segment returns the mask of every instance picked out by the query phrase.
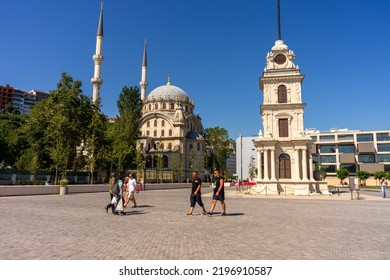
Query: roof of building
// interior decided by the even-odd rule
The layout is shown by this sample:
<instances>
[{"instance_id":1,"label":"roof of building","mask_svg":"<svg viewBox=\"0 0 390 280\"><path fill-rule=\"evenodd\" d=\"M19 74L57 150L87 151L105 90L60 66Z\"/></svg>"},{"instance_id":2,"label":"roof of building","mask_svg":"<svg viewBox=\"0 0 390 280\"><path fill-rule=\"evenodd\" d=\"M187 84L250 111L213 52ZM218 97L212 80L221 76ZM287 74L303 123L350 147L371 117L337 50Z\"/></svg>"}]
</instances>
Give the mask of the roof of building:
<instances>
[{"instance_id":1,"label":"roof of building","mask_svg":"<svg viewBox=\"0 0 390 280\"><path fill-rule=\"evenodd\" d=\"M170 84L170 80L168 77L168 82L166 85L160 86L151 91L147 98L148 99L154 99L159 100L160 98L164 100L174 100L178 99L180 100L189 99L189 97L185 91L178 87L174 86Z\"/></svg>"}]
</instances>

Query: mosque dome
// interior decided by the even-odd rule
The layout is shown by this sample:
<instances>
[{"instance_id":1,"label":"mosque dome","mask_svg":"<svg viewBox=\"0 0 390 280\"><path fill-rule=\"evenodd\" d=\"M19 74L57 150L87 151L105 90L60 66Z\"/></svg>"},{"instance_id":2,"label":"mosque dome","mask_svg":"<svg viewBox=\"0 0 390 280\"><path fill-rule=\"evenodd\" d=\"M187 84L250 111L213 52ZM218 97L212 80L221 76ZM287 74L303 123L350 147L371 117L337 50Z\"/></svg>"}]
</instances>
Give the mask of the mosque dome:
<instances>
[{"instance_id":1,"label":"mosque dome","mask_svg":"<svg viewBox=\"0 0 390 280\"><path fill-rule=\"evenodd\" d=\"M169 79L167 85L160 86L151 91L149 95L147 97L148 100L154 99L159 100L160 98L164 100L169 100L167 99L176 100L176 99L183 100L187 100L190 98L189 97L185 91L178 87L174 86L170 84L170 80Z\"/></svg>"}]
</instances>

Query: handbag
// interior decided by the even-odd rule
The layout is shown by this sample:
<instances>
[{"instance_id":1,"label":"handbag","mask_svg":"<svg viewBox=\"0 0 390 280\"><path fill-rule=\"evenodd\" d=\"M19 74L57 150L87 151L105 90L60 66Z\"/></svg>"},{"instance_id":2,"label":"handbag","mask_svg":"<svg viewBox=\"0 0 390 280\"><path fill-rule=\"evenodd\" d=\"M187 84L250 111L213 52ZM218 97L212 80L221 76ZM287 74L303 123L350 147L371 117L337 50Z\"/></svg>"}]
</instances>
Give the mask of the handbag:
<instances>
[{"instance_id":1,"label":"handbag","mask_svg":"<svg viewBox=\"0 0 390 280\"><path fill-rule=\"evenodd\" d=\"M117 202L116 196L113 196L112 201L111 199L111 204L115 205Z\"/></svg>"},{"instance_id":2,"label":"handbag","mask_svg":"<svg viewBox=\"0 0 390 280\"><path fill-rule=\"evenodd\" d=\"M120 198L118 203L117 203L115 211L118 212L123 212L124 210L123 206L123 202L121 198Z\"/></svg>"}]
</instances>

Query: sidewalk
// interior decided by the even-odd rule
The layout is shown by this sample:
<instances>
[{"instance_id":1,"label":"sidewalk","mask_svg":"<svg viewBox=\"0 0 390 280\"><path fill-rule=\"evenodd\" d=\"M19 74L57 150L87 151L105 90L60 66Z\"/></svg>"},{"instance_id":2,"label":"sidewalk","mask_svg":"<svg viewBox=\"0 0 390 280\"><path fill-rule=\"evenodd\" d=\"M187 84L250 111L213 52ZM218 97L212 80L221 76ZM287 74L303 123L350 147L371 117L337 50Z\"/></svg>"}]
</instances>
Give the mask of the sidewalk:
<instances>
[{"instance_id":1,"label":"sidewalk","mask_svg":"<svg viewBox=\"0 0 390 280\"><path fill-rule=\"evenodd\" d=\"M291 259L302 260L390 260L390 240L388 236L390 220L386 218L390 214L389 199L379 199L349 200L348 194L343 194L339 197L300 197L235 195L235 190L227 190L226 203L228 216L220 217L221 207L218 202L213 217L201 216L201 208L197 205L192 216L188 216L190 189L175 189L146 191L136 194L138 208L127 208L125 216L115 216L106 212L104 207L109 201L108 193L82 193L63 196L55 195L0 197L0 237L0 259L5 260L123 260L211 260L215 259L228 260L287 260ZM204 203L207 211L211 204L211 189L206 187L202 191Z\"/></svg>"}]
</instances>

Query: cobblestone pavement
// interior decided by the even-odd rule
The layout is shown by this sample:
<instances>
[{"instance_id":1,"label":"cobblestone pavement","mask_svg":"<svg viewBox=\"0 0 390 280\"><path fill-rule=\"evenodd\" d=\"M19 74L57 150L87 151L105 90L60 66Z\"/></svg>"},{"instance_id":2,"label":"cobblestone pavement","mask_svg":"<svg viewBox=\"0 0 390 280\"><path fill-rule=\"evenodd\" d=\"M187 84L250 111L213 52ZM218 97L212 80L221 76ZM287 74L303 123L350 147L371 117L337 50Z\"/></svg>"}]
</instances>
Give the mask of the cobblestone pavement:
<instances>
[{"instance_id":1,"label":"cobblestone pavement","mask_svg":"<svg viewBox=\"0 0 390 280\"><path fill-rule=\"evenodd\" d=\"M217 215L221 210L219 203L216 208L215 215L211 217L201 215L201 209L197 204L193 216L186 216L189 204L189 189L174 189L172 190L153 190L141 192L136 196L139 207L126 209L126 216L116 216L106 213L104 206L110 201L107 193L72 194L65 196L54 195L11 197L0 197L0 259L5 260L55 259L90 260L123 259L204 259L228 259L309 260L339 260L348 259L355 260L390 259L390 219L390 199L364 195L361 200L350 200L350 195L293 198L289 197L261 197L238 195L233 191L228 191L226 202L228 215L224 217ZM203 199L207 209L211 202L210 188L204 188Z\"/></svg>"}]
</instances>

